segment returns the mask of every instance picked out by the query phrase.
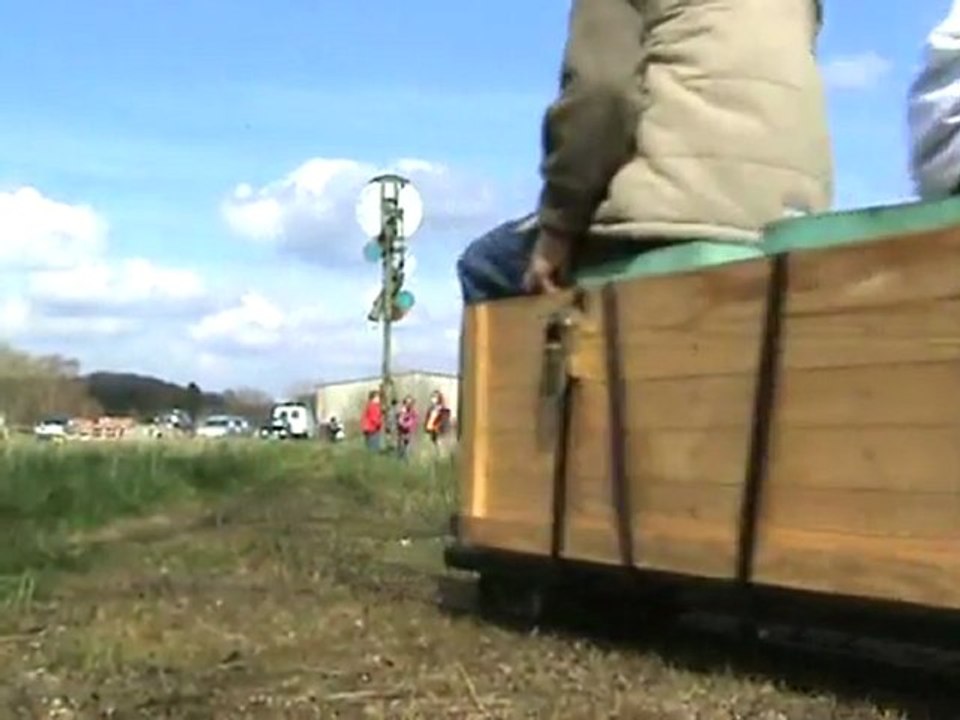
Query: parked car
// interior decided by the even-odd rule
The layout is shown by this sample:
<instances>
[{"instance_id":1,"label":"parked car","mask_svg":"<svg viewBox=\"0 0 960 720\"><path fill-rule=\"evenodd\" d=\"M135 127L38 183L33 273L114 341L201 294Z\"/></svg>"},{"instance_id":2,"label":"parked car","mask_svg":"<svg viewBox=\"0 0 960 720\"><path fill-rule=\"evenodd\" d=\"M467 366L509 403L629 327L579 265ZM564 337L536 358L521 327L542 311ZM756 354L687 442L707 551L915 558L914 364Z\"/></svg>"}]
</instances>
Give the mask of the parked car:
<instances>
[{"instance_id":1,"label":"parked car","mask_svg":"<svg viewBox=\"0 0 960 720\"><path fill-rule=\"evenodd\" d=\"M287 439L290 435L290 430L288 422L282 418L276 418L270 420L261 426L258 433L260 438L265 439Z\"/></svg>"},{"instance_id":2,"label":"parked car","mask_svg":"<svg viewBox=\"0 0 960 720\"><path fill-rule=\"evenodd\" d=\"M193 430L193 423L188 413L182 410L175 408L175 409L162 413L153 418L152 425L154 429L154 435L159 438L168 433L175 435L179 433L188 433Z\"/></svg>"},{"instance_id":3,"label":"parked car","mask_svg":"<svg viewBox=\"0 0 960 720\"><path fill-rule=\"evenodd\" d=\"M33 433L35 438L39 440L65 440L69 434L70 418L63 416L52 416L41 420L34 426Z\"/></svg>"},{"instance_id":4,"label":"parked car","mask_svg":"<svg viewBox=\"0 0 960 720\"><path fill-rule=\"evenodd\" d=\"M210 439L246 435L249 431L249 422L244 418L226 415L216 415L206 418L196 431L196 436Z\"/></svg>"}]
</instances>

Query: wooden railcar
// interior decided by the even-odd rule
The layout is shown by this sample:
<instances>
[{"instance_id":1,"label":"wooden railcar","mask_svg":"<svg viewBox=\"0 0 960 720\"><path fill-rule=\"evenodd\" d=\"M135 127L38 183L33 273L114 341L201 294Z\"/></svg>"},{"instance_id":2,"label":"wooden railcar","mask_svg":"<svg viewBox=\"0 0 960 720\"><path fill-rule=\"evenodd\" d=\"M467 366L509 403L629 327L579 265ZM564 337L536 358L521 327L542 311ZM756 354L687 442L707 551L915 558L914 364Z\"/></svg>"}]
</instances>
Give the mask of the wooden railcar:
<instances>
[{"instance_id":1,"label":"wooden railcar","mask_svg":"<svg viewBox=\"0 0 960 720\"><path fill-rule=\"evenodd\" d=\"M703 242L656 250L619 265L583 270L576 288L558 295L505 300L468 307L464 319L460 504L447 565L495 576L520 568L550 570L554 577L576 568L625 574L639 585L663 578L708 580L730 587L804 593L960 612L960 199L827 214L773 224L756 250Z\"/></svg>"}]
</instances>

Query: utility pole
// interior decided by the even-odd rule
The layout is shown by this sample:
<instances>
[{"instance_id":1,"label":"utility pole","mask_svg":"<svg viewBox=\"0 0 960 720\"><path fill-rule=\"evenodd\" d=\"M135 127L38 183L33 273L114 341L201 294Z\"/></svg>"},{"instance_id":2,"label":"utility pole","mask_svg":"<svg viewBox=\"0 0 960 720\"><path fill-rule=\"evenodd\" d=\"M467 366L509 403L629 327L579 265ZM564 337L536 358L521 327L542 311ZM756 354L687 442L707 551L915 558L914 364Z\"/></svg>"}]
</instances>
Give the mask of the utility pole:
<instances>
[{"instance_id":1,"label":"utility pole","mask_svg":"<svg viewBox=\"0 0 960 720\"><path fill-rule=\"evenodd\" d=\"M403 289L407 241L421 225L423 214L423 205L419 194L409 180L394 174L385 174L372 178L361 193L357 206L357 220L371 241L364 249L364 255L368 260L381 262L381 291L368 315L369 320L382 323L381 400L388 413L395 398L395 388L392 376L392 332L394 323L399 321L413 306L415 299L412 293Z\"/></svg>"},{"instance_id":2,"label":"utility pole","mask_svg":"<svg viewBox=\"0 0 960 720\"><path fill-rule=\"evenodd\" d=\"M382 286L380 308L380 315L382 330L381 399L386 408L390 408L396 395L391 373L393 310L393 297L398 288L394 288L396 259L402 264L405 250L400 233L402 229L403 211L399 206L398 197L402 179L386 176L380 184L382 228L380 241L382 252Z\"/></svg>"}]
</instances>

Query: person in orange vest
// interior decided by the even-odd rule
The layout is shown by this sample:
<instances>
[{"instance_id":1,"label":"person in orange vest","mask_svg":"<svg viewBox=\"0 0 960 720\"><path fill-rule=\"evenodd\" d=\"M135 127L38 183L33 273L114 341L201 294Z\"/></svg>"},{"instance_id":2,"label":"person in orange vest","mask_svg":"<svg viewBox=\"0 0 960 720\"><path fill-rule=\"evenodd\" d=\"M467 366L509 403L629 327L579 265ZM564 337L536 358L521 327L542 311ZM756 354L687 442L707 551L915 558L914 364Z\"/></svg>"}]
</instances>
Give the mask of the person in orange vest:
<instances>
[{"instance_id":1,"label":"person in orange vest","mask_svg":"<svg viewBox=\"0 0 960 720\"><path fill-rule=\"evenodd\" d=\"M435 390L431 395L430 401L431 403L425 419L424 428L426 433L435 446L437 445L440 437L448 431L450 422L450 411L445 402L442 394L439 390Z\"/></svg>"},{"instance_id":2,"label":"person in orange vest","mask_svg":"<svg viewBox=\"0 0 960 720\"><path fill-rule=\"evenodd\" d=\"M376 390L370 392L362 415L360 424L362 434L364 435L366 447L371 450L375 451L379 451L380 447L380 441L384 420L380 392Z\"/></svg>"}]
</instances>

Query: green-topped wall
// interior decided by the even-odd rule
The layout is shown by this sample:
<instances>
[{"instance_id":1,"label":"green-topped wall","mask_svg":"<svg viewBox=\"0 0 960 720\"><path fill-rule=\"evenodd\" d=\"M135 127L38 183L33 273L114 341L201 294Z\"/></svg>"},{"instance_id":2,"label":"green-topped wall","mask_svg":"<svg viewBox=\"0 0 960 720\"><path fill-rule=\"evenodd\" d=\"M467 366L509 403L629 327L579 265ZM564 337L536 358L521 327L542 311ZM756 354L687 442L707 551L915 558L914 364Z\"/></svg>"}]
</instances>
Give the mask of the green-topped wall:
<instances>
[{"instance_id":1,"label":"green-topped wall","mask_svg":"<svg viewBox=\"0 0 960 720\"><path fill-rule=\"evenodd\" d=\"M787 252L794 252L877 240L888 237L922 233L960 226L960 197L932 202L917 202L833 212L775 222L766 228L761 242L755 245L738 244L700 240L640 253L636 257L581 269L577 274L577 283L588 288L613 280L690 271L726 263L746 260Z\"/></svg>"}]
</instances>

